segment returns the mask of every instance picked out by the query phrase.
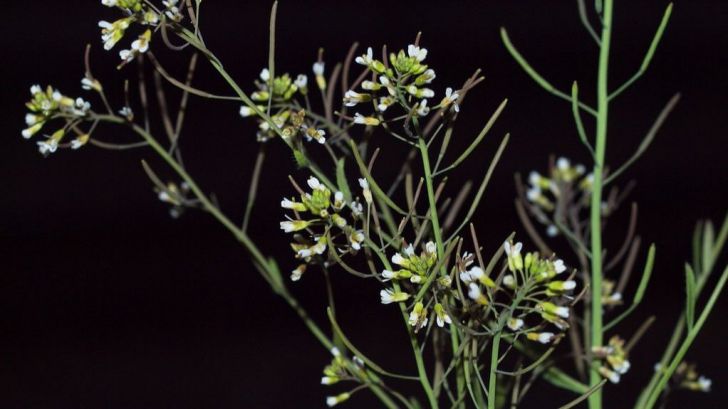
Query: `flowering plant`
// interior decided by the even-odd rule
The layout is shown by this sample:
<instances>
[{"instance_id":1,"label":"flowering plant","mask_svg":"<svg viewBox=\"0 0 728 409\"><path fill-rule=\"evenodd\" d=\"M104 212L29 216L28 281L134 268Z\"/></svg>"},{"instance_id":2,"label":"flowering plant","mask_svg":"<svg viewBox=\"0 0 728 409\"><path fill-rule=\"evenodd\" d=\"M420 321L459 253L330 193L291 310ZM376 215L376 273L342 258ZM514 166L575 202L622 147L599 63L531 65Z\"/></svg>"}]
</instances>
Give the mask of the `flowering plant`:
<instances>
[{"instance_id":1,"label":"flowering plant","mask_svg":"<svg viewBox=\"0 0 728 409\"><path fill-rule=\"evenodd\" d=\"M165 87L176 87L184 92L176 120L163 108L160 120L170 142L164 143L151 132L146 81L139 75L140 107L131 107L128 86L123 105L113 104L104 92L110 82L93 76L88 49L81 87L103 106L98 112L84 98L67 96L51 86L32 85L23 138L37 138L38 151L47 156L65 148L151 148L173 172L175 180L165 183L149 163L142 162L159 200L169 205L174 218L193 208L209 213L239 241L266 282L297 314L331 356L320 382L333 390L325 400L329 407L349 401L359 391L370 390L387 408L452 407L518 407L537 378L575 394L562 408L570 408L587 399L591 409L601 408L603 385L620 382L630 371L629 354L651 323L648 319L635 333L606 336L640 304L652 272L657 247L649 247L638 287L628 304L623 295L640 250L634 205L623 246L607 258L602 239L606 221L621 205L626 195L615 186L607 196L604 189L644 153L679 97L671 99L631 158L611 172L605 164L609 102L628 88L647 70L673 9L668 6L638 73L612 92L607 88L613 0L598 1L594 11L601 19L601 34L593 28L583 0L578 1L582 22L600 49L596 108L580 101L576 82L568 94L555 88L529 65L502 29L502 41L515 60L542 88L570 103L578 135L594 163L576 166L565 157L550 158L548 172L530 171L527 186L517 177L516 211L533 245L529 252L514 234L498 238L499 246L486 248L473 218L510 136L505 134L474 193L467 182L453 198L445 198L447 177L474 154L508 103L504 100L462 152L449 152L465 97L483 80L478 69L459 86L440 86L420 37L395 52L369 47L358 57L356 44L328 76L322 50L311 64L312 82L306 74L279 73L275 63L276 2L271 12L269 61L247 94L205 44L199 25L201 1L102 0L101 4L118 12L118 20L98 22L105 51L123 42L130 46L118 52L120 75L127 73L127 65L149 60L160 80L153 85L160 100ZM241 223L235 223L186 171L179 143L187 100L192 97L229 101L242 118L255 121L260 149L251 173L251 186ZM697 306L728 236L728 218L716 234L710 221L697 226L693 263L686 266L686 306L654 375L635 402L635 408L651 408L667 396L668 386L708 392L712 382L683 360L728 279L726 268L701 309ZM378 301L400 315L418 372L410 376L383 369L348 338L335 312L329 274L346 274L378 283ZM280 228L289 239L290 259L277 260L265 255L248 231L265 157L265 144L284 143L300 169L280 201ZM295 281L320 280L327 286L327 326L314 321L295 297ZM191 86L199 55L212 65L236 95L218 95ZM171 76L154 54L158 47L191 54L186 80ZM409 150L394 177L382 172L379 146L394 144ZM100 125L124 126L141 141L119 145L99 140L95 133ZM393 385L405 380L420 384L422 396L406 396ZM572 252L556 257L551 244L563 239ZM594 136L587 134L583 114L595 121ZM556 357L572 357L570 365Z\"/></svg>"}]
</instances>

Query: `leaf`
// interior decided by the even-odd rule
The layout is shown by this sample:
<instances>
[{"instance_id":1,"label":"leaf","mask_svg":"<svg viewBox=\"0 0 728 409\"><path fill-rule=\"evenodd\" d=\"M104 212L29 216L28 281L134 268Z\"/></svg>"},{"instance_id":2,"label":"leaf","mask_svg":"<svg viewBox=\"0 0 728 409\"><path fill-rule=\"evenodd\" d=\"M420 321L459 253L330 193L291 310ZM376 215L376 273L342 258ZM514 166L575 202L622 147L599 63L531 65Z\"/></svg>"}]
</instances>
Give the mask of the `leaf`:
<instances>
[{"instance_id":1,"label":"leaf","mask_svg":"<svg viewBox=\"0 0 728 409\"><path fill-rule=\"evenodd\" d=\"M351 191L349 186L347 180L345 172L345 160L346 159L342 158L337 161L336 166L336 179L338 188L343 194L346 202L351 202L352 198Z\"/></svg>"},{"instance_id":2,"label":"leaf","mask_svg":"<svg viewBox=\"0 0 728 409\"><path fill-rule=\"evenodd\" d=\"M713 246L714 244L714 228L712 222L708 219L703 226L702 250L701 255L701 265L703 269L701 274L709 274L713 264L714 260Z\"/></svg>"},{"instance_id":3,"label":"leaf","mask_svg":"<svg viewBox=\"0 0 728 409\"><path fill-rule=\"evenodd\" d=\"M686 318L688 331L692 331L694 324L695 309L696 299L696 283L695 274L690 265L686 263L685 267L686 285Z\"/></svg>"},{"instance_id":4,"label":"leaf","mask_svg":"<svg viewBox=\"0 0 728 409\"><path fill-rule=\"evenodd\" d=\"M616 325L632 313L642 300L650 279L654 265L654 261L656 249L654 242L650 247L641 279L637 290L633 298L632 304L628 307L629 308L604 326L604 331L607 331Z\"/></svg>"}]
</instances>

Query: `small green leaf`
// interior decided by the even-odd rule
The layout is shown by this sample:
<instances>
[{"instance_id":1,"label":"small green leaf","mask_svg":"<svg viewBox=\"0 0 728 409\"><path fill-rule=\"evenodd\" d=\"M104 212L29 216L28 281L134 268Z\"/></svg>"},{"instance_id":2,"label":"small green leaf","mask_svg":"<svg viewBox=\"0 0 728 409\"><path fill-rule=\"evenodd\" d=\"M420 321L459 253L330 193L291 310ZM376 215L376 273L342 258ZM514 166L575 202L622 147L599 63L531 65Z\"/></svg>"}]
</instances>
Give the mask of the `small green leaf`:
<instances>
[{"instance_id":1,"label":"small green leaf","mask_svg":"<svg viewBox=\"0 0 728 409\"><path fill-rule=\"evenodd\" d=\"M703 267L702 274L709 274L713 264L714 260L713 246L715 237L714 236L714 228L712 222L709 220L707 220L704 225L703 230L702 248L701 259L701 266Z\"/></svg>"},{"instance_id":2,"label":"small green leaf","mask_svg":"<svg viewBox=\"0 0 728 409\"><path fill-rule=\"evenodd\" d=\"M685 267L686 285L686 318L688 331L692 331L694 324L695 309L696 297L696 283L695 274L690 265L686 263Z\"/></svg>"},{"instance_id":3,"label":"small green leaf","mask_svg":"<svg viewBox=\"0 0 728 409\"><path fill-rule=\"evenodd\" d=\"M338 188L343 194L346 202L351 202L352 198L351 191L346 178L345 169L345 160L346 159L342 158L337 161L336 168L336 177Z\"/></svg>"}]
</instances>

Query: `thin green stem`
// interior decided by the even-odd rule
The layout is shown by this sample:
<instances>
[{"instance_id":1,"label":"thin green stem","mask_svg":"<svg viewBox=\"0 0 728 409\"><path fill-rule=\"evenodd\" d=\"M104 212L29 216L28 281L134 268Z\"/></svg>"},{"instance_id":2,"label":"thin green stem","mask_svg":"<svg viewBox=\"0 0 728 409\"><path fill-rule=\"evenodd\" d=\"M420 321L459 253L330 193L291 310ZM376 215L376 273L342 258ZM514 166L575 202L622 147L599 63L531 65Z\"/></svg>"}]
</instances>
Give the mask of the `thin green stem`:
<instances>
[{"instance_id":1,"label":"thin green stem","mask_svg":"<svg viewBox=\"0 0 728 409\"><path fill-rule=\"evenodd\" d=\"M594 176L590 207L591 245L591 343L589 350L596 346L602 346L603 340L602 273L602 200L603 168L605 161L607 138L607 128L609 101L608 84L608 68L612 28L613 6L613 0L604 0L604 8L598 68L597 93L596 140L593 177ZM602 390L597 388L588 400L590 409L602 409ZM593 369L590 373L590 387L595 388L601 381L601 375Z\"/></svg>"},{"instance_id":2,"label":"thin green stem","mask_svg":"<svg viewBox=\"0 0 728 409\"><path fill-rule=\"evenodd\" d=\"M497 394L496 396L497 378L497 369L499 358L499 346L502 330L498 330L495 335L492 342L490 363L488 393L488 409L495 409Z\"/></svg>"}]
</instances>

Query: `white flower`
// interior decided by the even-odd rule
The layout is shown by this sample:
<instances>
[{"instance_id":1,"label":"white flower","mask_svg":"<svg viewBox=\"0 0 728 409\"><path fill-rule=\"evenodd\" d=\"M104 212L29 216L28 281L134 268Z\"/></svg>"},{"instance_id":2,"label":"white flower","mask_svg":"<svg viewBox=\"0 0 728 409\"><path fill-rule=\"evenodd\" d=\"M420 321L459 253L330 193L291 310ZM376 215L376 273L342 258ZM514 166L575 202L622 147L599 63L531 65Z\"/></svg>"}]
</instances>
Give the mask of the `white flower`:
<instances>
[{"instance_id":1,"label":"white flower","mask_svg":"<svg viewBox=\"0 0 728 409\"><path fill-rule=\"evenodd\" d=\"M511 243L505 240L504 245L504 249L507 256L511 257L515 257L519 255L522 249L522 243L519 242L514 245L511 245Z\"/></svg>"},{"instance_id":2,"label":"white flower","mask_svg":"<svg viewBox=\"0 0 728 409\"><path fill-rule=\"evenodd\" d=\"M350 240L352 249L356 250L360 250L361 248L361 243L364 242L365 238L364 234L361 230L357 230L353 232L352 233L349 238Z\"/></svg>"},{"instance_id":3,"label":"white flower","mask_svg":"<svg viewBox=\"0 0 728 409\"><path fill-rule=\"evenodd\" d=\"M469 290L468 295L470 299L478 301L477 300L481 299L482 295L482 293L478 285L474 283L470 283L468 286Z\"/></svg>"},{"instance_id":4,"label":"white flower","mask_svg":"<svg viewBox=\"0 0 728 409\"><path fill-rule=\"evenodd\" d=\"M340 357L341 355L340 350L335 346L330 349L330 351L331 355L335 357Z\"/></svg>"},{"instance_id":5,"label":"white flower","mask_svg":"<svg viewBox=\"0 0 728 409\"><path fill-rule=\"evenodd\" d=\"M114 47L117 42L122 39L125 31L130 26L130 21L128 18L124 18L111 23L104 21L99 21L98 26L102 29L101 32L105 50L109 50Z\"/></svg>"},{"instance_id":6,"label":"white flower","mask_svg":"<svg viewBox=\"0 0 728 409\"><path fill-rule=\"evenodd\" d=\"M310 140L315 139L318 143L323 144L324 144L326 140L325 137L326 132L322 129L310 128L306 128L304 125L303 127L306 131L305 135L307 140L308 141L312 141Z\"/></svg>"},{"instance_id":7,"label":"white flower","mask_svg":"<svg viewBox=\"0 0 728 409\"><path fill-rule=\"evenodd\" d=\"M37 143L39 152L44 155L56 152L58 145L58 140L54 138L50 138L45 141L38 141Z\"/></svg>"},{"instance_id":8,"label":"white flower","mask_svg":"<svg viewBox=\"0 0 728 409\"><path fill-rule=\"evenodd\" d=\"M324 74L324 70L325 66L324 62L316 62L315 64L314 62L312 69L314 74L318 76L322 76Z\"/></svg>"},{"instance_id":9,"label":"white flower","mask_svg":"<svg viewBox=\"0 0 728 409\"><path fill-rule=\"evenodd\" d=\"M622 360L622 361L618 363L612 364L612 366L617 373L621 374L626 374L629 370L631 366L630 362L627 360Z\"/></svg>"},{"instance_id":10,"label":"white flower","mask_svg":"<svg viewBox=\"0 0 728 409\"><path fill-rule=\"evenodd\" d=\"M265 82L267 83L270 79L270 72L268 68L263 68L265 69L262 69L259 75L260 79Z\"/></svg>"},{"instance_id":11,"label":"white flower","mask_svg":"<svg viewBox=\"0 0 728 409\"><path fill-rule=\"evenodd\" d=\"M509 275L504 276L503 281L502 281L505 286L512 289L516 287L516 284L514 276L509 274Z\"/></svg>"},{"instance_id":12,"label":"white flower","mask_svg":"<svg viewBox=\"0 0 728 409\"><path fill-rule=\"evenodd\" d=\"M321 379L321 384L324 385L331 385L336 383L340 380L339 379L335 377L323 376Z\"/></svg>"},{"instance_id":13,"label":"white flower","mask_svg":"<svg viewBox=\"0 0 728 409\"><path fill-rule=\"evenodd\" d=\"M459 106L456 101L459 97L459 95L456 91L455 93L451 87L446 88L445 96L439 104L444 108L445 108L452 104L455 112L459 112Z\"/></svg>"},{"instance_id":14,"label":"white flower","mask_svg":"<svg viewBox=\"0 0 728 409\"><path fill-rule=\"evenodd\" d=\"M554 237L558 235L559 231L557 227L555 225L551 224L547 227L547 228L546 232L549 237Z\"/></svg>"},{"instance_id":15,"label":"white flower","mask_svg":"<svg viewBox=\"0 0 728 409\"><path fill-rule=\"evenodd\" d=\"M532 186L527 190L526 195L527 199L532 202L533 202L537 201L540 196L541 198L542 193L541 188L538 186Z\"/></svg>"},{"instance_id":16,"label":"white flower","mask_svg":"<svg viewBox=\"0 0 728 409\"><path fill-rule=\"evenodd\" d=\"M346 392L348 393L343 393L336 396L330 396L326 398L326 402L327 406L332 407L349 399L350 395L350 393Z\"/></svg>"},{"instance_id":17,"label":"white flower","mask_svg":"<svg viewBox=\"0 0 728 409\"><path fill-rule=\"evenodd\" d=\"M327 247L326 241L324 240L319 240L315 245L311 247L311 250L316 254L320 255L324 253Z\"/></svg>"},{"instance_id":18,"label":"white flower","mask_svg":"<svg viewBox=\"0 0 728 409\"><path fill-rule=\"evenodd\" d=\"M518 242L519 243L512 244L508 241L504 241L504 249L507 256L509 270L513 272L517 270L521 270L523 267L523 259L521 255L522 243Z\"/></svg>"},{"instance_id":19,"label":"white flower","mask_svg":"<svg viewBox=\"0 0 728 409\"><path fill-rule=\"evenodd\" d=\"M460 272L459 276L461 281L466 284L472 281L474 281L473 280L468 271L462 271L464 272Z\"/></svg>"},{"instance_id":20,"label":"white flower","mask_svg":"<svg viewBox=\"0 0 728 409\"><path fill-rule=\"evenodd\" d=\"M428 321L427 311L421 302L417 302L414 307L409 316L408 322L410 326L414 327L414 332L418 332L422 328L426 326Z\"/></svg>"},{"instance_id":21,"label":"white flower","mask_svg":"<svg viewBox=\"0 0 728 409\"><path fill-rule=\"evenodd\" d=\"M408 55L411 57L415 58L419 62L423 61L426 57L428 52L427 49L418 47L419 46L413 45L412 44L408 46Z\"/></svg>"},{"instance_id":22,"label":"white flower","mask_svg":"<svg viewBox=\"0 0 728 409\"><path fill-rule=\"evenodd\" d=\"M135 55L134 54L131 50L123 49L119 51L119 56L123 62L128 63L132 61Z\"/></svg>"},{"instance_id":23,"label":"white flower","mask_svg":"<svg viewBox=\"0 0 728 409\"><path fill-rule=\"evenodd\" d=\"M365 200L367 204L371 204L373 201L371 190L370 190L368 182L365 178L358 178L359 184L362 189L362 193Z\"/></svg>"},{"instance_id":24,"label":"white flower","mask_svg":"<svg viewBox=\"0 0 728 409\"><path fill-rule=\"evenodd\" d=\"M302 220L295 220L291 221L280 221L280 227L284 232L288 233L301 230L306 228L309 226L310 222Z\"/></svg>"},{"instance_id":25,"label":"white flower","mask_svg":"<svg viewBox=\"0 0 728 409\"><path fill-rule=\"evenodd\" d=\"M373 126L376 126L380 124L380 120L377 118L369 116L364 116L359 113L355 113L354 121L353 122L357 124L361 124Z\"/></svg>"},{"instance_id":26,"label":"white flower","mask_svg":"<svg viewBox=\"0 0 728 409\"><path fill-rule=\"evenodd\" d=\"M81 98L76 98L74 107L71 112L75 115L79 116L83 116L87 114L91 107L90 103L86 101Z\"/></svg>"},{"instance_id":27,"label":"white flower","mask_svg":"<svg viewBox=\"0 0 728 409\"><path fill-rule=\"evenodd\" d=\"M417 77L415 82L419 85L431 83L436 77L436 72L432 69L427 69L426 71Z\"/></svg>"},{"instance_id":28,"label":"white flower","mask_svg":"<svg viewBox=\"0 0 728 409\"><path fill-rule=\"evenodd\" d=\"M241 106L239 113L241 117L248 117L255 114L255 111L251 108L247 106L243 105L244 106Z\"/></svg>"},{"instance_id":29,"label":"white flower","mask_svg":"<svg viewBox=\"0 0 728 409\"><path fill-rule=\"evenodd\" d=\"M562 288L567 291L575 289L576 285L576 282L573 280L568 280L563 282ZM619 294L620 296L619 298L621 299L621 295L620 293L616 293L614 294Z\"/></svg>"},{"instance_id":30,"label":"white flower","mask_svg":"<svg viewBox=\"0 0 728 409\"><path fill-rule=\"evenodd\" d=\"M419 88L415 85L411 85L407 87L407 92L414 96L418 98L429 98L434 97L434 91L428 88Z\"/></svg>"},{"instance_id":31,"label":"white flower","mask_svg":"<svg viewBox=\"0 0 728 409\"><path fill-rule=\"evenodd\" d=\"M312 189L325 190L325 186L322 184L320 182L317 178L312 176L307 181L308 186Z\"/></svg>"},{"instance_id":32,"label":"white flower","mask_svg":"<svg viewBox=\"0 0 728 409\"><path fill-rule=\"evenodd\" d=\"M91 78L85 77L81 80L82 89L86 90L90 90L101 91L102 88L100 83L96 80Z\"/></svg>"},{"instance_id":33,"label":"white flower","mask_svg":"<svg viewBox=\"0 0 728 409\"><path fill-rule=\"evenodd\" d=\"M134 114L131 108L127 106L126 106L117 112L122 116L123 116L127 118L132 118Z\"/></svg>"},{"instance_id":34,"label":"white flower","mask_svg":"<svg viewBox=\"0 0 728 409\"><path fill-rule=\"evenodd\" d=\"M27 126L32 126L39 122L42 117L29 113L27 113L25 117L25 121Z\"/></svg>"},{"instance_id":35,"label":"white flower","mask_svg":"<svg viewBox=\"0 0 728 409\"><path fill-rule=\"evenodd\" d=\"M697 382L700 389L705 392L709 392L711 390L712 384L712 380L704 376L700 376Z\"/></svg>"},{"instance_id":36,"label":"white flower","mask_svg":"<svg viewBox=\"0 0 728 409\"><path fill-rule=\"evenodd\" d=\"M355 62L362 65L369 66L373 61L373 51L371 47L368 47L367 50L366 54L361 56L356 57Z\"/></svg>"},{"instance_id":37,"label":"white flower","mask_svg":"<svg viewBox=\"0 0 728 409\"><path fill-rule=\"evenodd\" d=\"M426 253L431 254L435 254L437 250L437 248L434 242L430 241L428 241L425 245L425 249Z\"/></svg>"},{"instance_id":38,"label":"white flower","mask_svg":"<svg viewBox=\"0 0 728 409\"><path fill-rule=\"evenodd\" d=\"M368 94L363 94L356 92L352 90L348 90L345 95L343 100L346 106L351 107L356 106L357 104L371 100L371 96Z\"/></svg>"},{"instance_id":39,"label":"white flower","mask_svg":"<svg viewBox=\"0 0 728 409\"><path fill-rule=\"evenodd\" d=\"M614 371L612 371L607 368L603 366L602 365L599 369L599 373L606 378L611 382L614 384L616 384L620 382L620 374Z\"/></svg>"},{"instance_id":40,"label":"white flower","mask_svg":"<svg viewBox=\"0 0 728 409\"><path fill-rule=\"evenodd\" d=\"M508 328L512 330L512 331L516 331L520 330L523 326L524 325L524 321L522 319L518 318L510 318L507 323Z\"/></svg>"},{"instance_id":41,"label":"white flower","mask_svg":"<svg viewBox=\"0 0 728 409\"><path fill-rule=\"evenodd\" d=\"M563 157L559 157L557 160L556 164L558 169L564 171L562 170L566 170L570 168L570 162L567 158Z\"/></svg>"},{"instance_id":42,"label":"white flower","mask_svg":"<svg viewBox=\"0 0 728 409\"><path fill-rule=\"evenodd\" d=\"M416 112L418 116L425 116L430 112L430 108L427 105L427 99L423 99L422 101L418 103Z\"/></svg>"},{"instance_id":43,"label":"white flower","mask_svg":"<svg viewBox=\"0 0 728 409\"><path fill-rule=\"evenodd\" d=\"M407 300L409 298L409 294L402 292L397 292L392 289L384 289L380 291L381 304L389 304L395 302L399 302Z\"/></svg>"},{"instance_id":44,"label":"white flower","mask_svg":"<svg viewBox=\"0 0 728 409\"><path fill-rule=\"evenodd\" d=\"M560 307L557 307L553 310L554 314L560 317L565 318L569 318L569 310L568 308L563 306L558 306Z\"/></svg>"},{"instance_id":45,"label":"white flower","mask_svg":"<svg viewBox=\"0 0 728 409\"><path fill-rule=\"evenodd\" d=\"M559 259L558 259L553 262L554 268L556 273L559 274L565 271L566 270L566 266L564 264L563 260Z\"/></svg>"},{"instance_id":46,"label":"white flower","mask_svg":"<svg viewBox=\"0 0 728 409\"><path fill-rule=\"evenodd\" d=\"M468 272L468 274L471 280L478 280L485 275L483 270L478 266L473 266Z\"/></svg>"},{"instance_id":47,"label":"white flower","mask_svg":"<svg viewBox=\"0 0 728 409\"><path fill-rule=\"evenodd\" d=\"M402 265L405 261L405 260L400 253L395 253L392 257L391 259L392 263L399 265Z\"/></svg>"},{"instance_id":48,"label":"white flower","mask_svg":"<svg viewBox=\"0 0 728 409\"><path fill-rule=\"evenodd\" d=\"M132 50L134 50L138 52L138 53L142 53L146 52L149 48L149 37L144 35L143 35L131 43Z\"/></svg>"},{"instance_id":49,"label":"white flower","mask_svg":"<svg viewBox=\"0 0 728 409\"><path fill-rule=\"evenodd\" d=\"M387 270L386 269L382 271L382 279L383 277L384 281L388 281L394 278L395 278L396 274L393 271Z\"/></svg>"},{"instance_id":50,"label":"white flower","mask_svg":"<svg viewBox=\"0 0 728 409\"><path fill-rule=\"evenodd\" d=\"M71 148L75 150L78 149L87 143L91 135L85 134L78 136L71 141Z\"/></svg>"},{"instance_id":51,"label":"white flower","mask_svg":"<svg viewBox=\"0 0 728 409\"><path fill-rule=\"evenodd\" d=\"M301 278L306 269L306 265L302 264L293 270L292 270L290 278L293 281L299 281Z\"/></svg>"},{"instance_id":52,"label":"white flower","mask_svg":"<svg viewBox=\"0 0 728 409\"><path fill-rule=\"evenodd\" d=\"M102 5L109 7L113 7L117 5L117 0L101 0Z\"/></svg>"},{"instance_id":53,"label":"white flower","mask_svg":"<svg viewBox=\"0 0 728 409\"><path fill-rule=\"evenodd\" d=\"M415 252L414 248L412 244L410 244L403 249L403 253L408 257L412 257L415 253Z\"/></svg>"},{"instance_id":54,"label":"white flower","mask_svg":"<svg viewBox=\"0 0 728 409\"><path fill-rule=\"evenodd\" d=\"M611 303L617 303L621 301L622 301L622 294L619 292L615 292L609 296L608 299Z\"/></svg>"},{"instance_id":55,"label":"white flower","mask_svg":"<svg viewBox=\"0 0 728 409\"><path fill-rule=\"evenodd\" d=\"M28 139L32 137L35 134L41 129L43 124L41 123L37 123L30 127L25 129L21 132L23 138Z\"/></svg>"},{"instance_id":56,"label":"white flower","mask_svg":"<svg viewBox=\"0 0 728 409\"><path fill-rule=\"evenodd\" d=\"M296 78L294 82L295 85L300 89L305 89L307 86L308 81L308 77L307 76L303 74L299 74Z\"/></svg>"},{"instance_id":57,"label":"white flower","mask_svg":"<svg viewBox=\"0 0 728 409\"><path fill-rule=\"evenodd\" d=\"M550 343L553 339L554 338L554 334L550 332L541 332L543 333L539 333L537 338L538 342L543 343L541 344L546 344Z\"/></svg>"},{"instance_id":58,"label":"white flower","mask_svg":"<svg viewBox=\"0 0 728 409\"><path fill-rule=\"evenodd\" d=\"M381 87L381 85L375 82L367 80L364 80L361 85L362 89L373 91L379 90Z\"/></svg>"},{"instance_id":59,"label":"white flower","mask_svg":"<svg viewBox=\"0 0 728 409\"><path fill-rule=\"evenodd\" d=\"M451 318L445 311L443 306L439 303L437 303L434 308L436 319L437 325L440 327L444 327L445 324L452 324L452 322Z\"/></svg>"}]
</instances>

